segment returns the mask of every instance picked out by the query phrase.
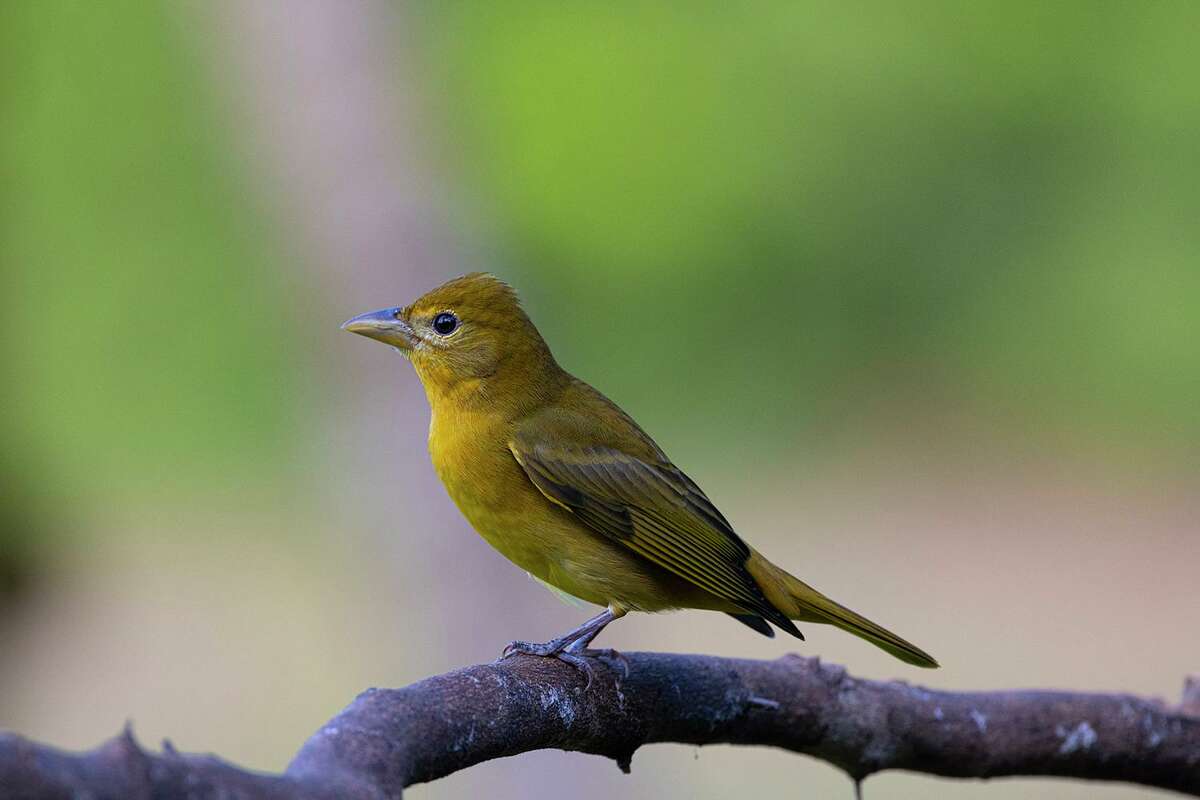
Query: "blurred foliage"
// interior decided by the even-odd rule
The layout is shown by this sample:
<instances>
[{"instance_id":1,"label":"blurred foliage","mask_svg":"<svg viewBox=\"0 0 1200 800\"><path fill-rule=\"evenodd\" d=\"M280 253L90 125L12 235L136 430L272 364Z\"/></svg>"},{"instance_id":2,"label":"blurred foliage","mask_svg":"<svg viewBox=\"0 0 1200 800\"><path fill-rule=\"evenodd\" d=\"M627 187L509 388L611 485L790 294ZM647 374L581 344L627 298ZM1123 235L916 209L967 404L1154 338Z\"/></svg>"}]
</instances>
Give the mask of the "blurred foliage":
<instances>
[{"instance_id":1,"label":"blurred foliage","mask_svg":"<svg viewBox=\"0 0 1200 800\"><path fill-rule=\"evenodd\" d=\"M480 231L484 264L515 283L563 364L619 401L774 554L812 552L814 579L903 619L955 667L937 679L960 686L1078 680L1086 687L1173 693L1192 621L1167 612L1188 589L1200 417L1200 147L1200 4L1193 2L925 3L418 3L399 19L398 85L416 81L426 106L398 127L425 135L432 174L452 185L456 231ZM385 353L338 333L331 321L367 307L335 308L328 283L343 269L355 291L383 274L379 264L311 265L312 232L287 228L268 177L281 165L244 164L252 137L287 144L286 114L235 116L245 53L202 23L261 23L251 4L13 1L0 4L0 501L0 722L67 746L89 746L128 715L181 743L276 769L334 705L364 685L389 685L493 652L491 642L552 628L558 610L471 537L443 497L412 515L388 482L429 471L408 414L350 425L353 392L386 391L413 379L400 364L371 386ZM620 635L645 646L778 655L779 641L725 640L727 628L645 619ZM704 770L680 753L660 779L682 793L729 794L719 776L793 776L793 761L764 772L770 754L733 750ZM453 784L517 797L550 774L536 757L468 771ZM955 470L959 450L999 465L959 483L899 469L924 455ZM363 21L381 39L394 30L385 5L362 4L330 33L352 41ZM1090 475L1073 491L1079 466L1149 476L1155 491L1123 496ZM795 478L805 459L848 452L847 468L820 481ZM570 780L597 795L618 792L572 761ZM1038 471L1005 451L1048 453L1060 468ZM397 286L416 272L396 256ZM372 457L398 468L363 474ZM742 480L709 480L724 465ZM378 429L378 451L357 449Z\"/></svg>"},{"instance_id":2,"label":"blurred foliage","mask_svg":"<svg viewBox=\"0 0 1200 800\"><path fill-rule=\"evenodd\" d=\"M50 493L150 493L230 481L281 462L287 439L289 351L279 292L285 276L263 267L271 239L243 197L230 146L204 82L203 65L185 46L179 20L155 3L124 2L100 5L81 3L5 3L0 8L4 125L0 127L0 161L4 175L0 261L6 305L3 362L7 387L3 423L21 461L43 464Z\"/></svg>"},{"instance_id":3,"label":"blurred foliage","mask_svg":"<svg viewBox=\"0 0 1200 800\"><path fill-rule=\"evenodd\" d=\"M32 480L39 476L39 472L14 462L13 457L15 451L0 439L0 619L9 607L20 602L36 582L44 565L35 544L44 538L46 514L37 501L35 488L29 485Z\"/></svg>"},{"instance_id":4,"label":"blurred foliage","mask_svg":"<svg viewBox=\"0 0 1200 800\"><path fill-rule=\"evenodd\" d=\"M459 180L464 225L487 219L498 270L515 281L565 363L627 405L668 445L720 452L750 433L761 455L795 458L800 443L872 426L903 428L921 419L1057 437L1066 434L1153 452L1191 455L1200 429L1197 342L1200 85L1194 41L1200 10L1194 3L928 4L518 4L425 4L422 9L436 160ZM0 142L5 398L9 462L42 464L50 495L134 493L262 478L281 468L298 433L297 385L317 366L295 350L288 299L318 290L291 278L274 249L290 232L272 230L245 193L250 180L192 31L162 5L9 2L0 7L3 114Z\"/></svg>"},{"instance_id":5,"label":"blurred foliage","mask_svg":"<svg viewBox=\"0 0 1200 800\"><path fill-rule=\"evenodd\" d=\"M702 439L718 453L750 427L775 454L795 451L796 437L812 427L856 426L891 405L903 406L898 423L947 414L993 426L1192 455L1200 423L1193 404L1200 388L1199 339L1200 61L1193 43L1200 12L1195 4L782 4L430 4L431 56L440 67L439 99L449 133L442 158L466 176L540 322L567 361L680 440ZM728 409L755 409L734 427L720 424Z\"/></svg>"}]
</instances>

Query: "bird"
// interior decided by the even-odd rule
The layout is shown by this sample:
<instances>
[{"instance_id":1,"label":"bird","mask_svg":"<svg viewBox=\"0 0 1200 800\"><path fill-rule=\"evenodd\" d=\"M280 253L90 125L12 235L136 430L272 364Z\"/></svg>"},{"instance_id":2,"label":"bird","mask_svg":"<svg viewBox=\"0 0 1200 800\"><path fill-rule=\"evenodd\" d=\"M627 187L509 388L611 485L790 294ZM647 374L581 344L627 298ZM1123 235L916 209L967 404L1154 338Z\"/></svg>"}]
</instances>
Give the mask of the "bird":
<instances>
[{"instance_id":1,"label":"bird","mask_svg":"<svg viewBox=\"0 0 1200 800\"><path fill-rule=\"evenodd\" d=\"M510 285L489 273L475 272L452 279L408 304L358 315L342 324L342 329L388 344L410 361L426 393L431 412L428 446L433 466L454 504L485 541L520 568L557 591L605 609L566 634L544 643L516 641L504 648L502 658L523 654L560 659L586 673L590 686L595 658L624 660L615 650L589 646L605 626L629 613L695 609L724 612L762 635L774 636L772 625L803 641L795 622L830 624L866 640L911 666L935 668L939 663L922 649L836 602L771 562L743 539L700 487L673 463L649 435L613 401L560 366Z\"/></svg>"}]
</instances>

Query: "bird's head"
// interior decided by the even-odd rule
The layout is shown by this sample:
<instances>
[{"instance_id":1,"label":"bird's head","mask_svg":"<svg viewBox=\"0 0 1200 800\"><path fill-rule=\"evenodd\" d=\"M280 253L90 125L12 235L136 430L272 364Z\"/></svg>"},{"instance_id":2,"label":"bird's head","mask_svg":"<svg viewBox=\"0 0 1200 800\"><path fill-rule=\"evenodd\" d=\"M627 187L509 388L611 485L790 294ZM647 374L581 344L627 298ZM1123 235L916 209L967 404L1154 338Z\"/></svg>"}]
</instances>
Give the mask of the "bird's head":
<instances>
[{"instance_id":1,"label":"bird's head","mask_svg":"<svg viewBox=\"0 0 1200 800\"><path fill-rule=\"evenodd\" d=\"M428 292L407 306L388 308L354 317L343 324L342 329L389 344L412 362L432 401L449 393L474 392L484 385L513 381L515 385L530 385L530 379L557 368L546 344L522 308L513 288L489 273L472 273L454 279Z\"/></svg>"}]
</instances>

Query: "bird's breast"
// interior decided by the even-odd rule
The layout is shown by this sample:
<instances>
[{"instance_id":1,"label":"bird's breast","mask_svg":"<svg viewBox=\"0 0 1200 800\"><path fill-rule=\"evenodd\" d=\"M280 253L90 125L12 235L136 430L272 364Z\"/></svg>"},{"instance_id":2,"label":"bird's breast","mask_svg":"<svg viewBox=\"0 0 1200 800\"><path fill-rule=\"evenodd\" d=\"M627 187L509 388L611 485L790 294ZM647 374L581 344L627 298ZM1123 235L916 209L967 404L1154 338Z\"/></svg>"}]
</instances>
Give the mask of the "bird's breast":
<instances>
[{"instance_id":1,"label":"bird's breast","mask_svg":"<svg viewBox=\"0 0 1200 800\"><path fill-rule=\"evenodd\" d=\"M548 554L556 549L548 539L563 523L555 517L560 513L530 482L508 448L509 432L506 425L482 414L434 413L430 428L429 449L434 468L451 498L476 531L496 549L523 568L541 577L545 572Z\"/></svg>"},{"instance_id":2,"label":"bird's breast","mask_svg":"<svg viewBox=\"0 0 1200 800\"><path fill-rule=\"evenodd\" d=\"M429 451L436 471L456 505L476 531L496 550L530 574L579 598L602 605L614 603L628 609L653 611L678 606L710 607L713 597L654 565L628 549L587 528L575 515L549 500L531 482L509 448L511 430L504 424L468 413L435 413L430 426Z\"/></svg>"},{"instance_id":3,"label":"bird's breast","mask_svg":"<svg viewBox=\"0 0 1200 800\"><path fill-rule=\"evenodd\" d=\"M428 444L433 466L452 498L462 508L498 509L513 501L513 494L518 491L514 483L520 469L508 449L505 427L480 415L442 412L432 415Z\"/></svg>"}]
</instances>

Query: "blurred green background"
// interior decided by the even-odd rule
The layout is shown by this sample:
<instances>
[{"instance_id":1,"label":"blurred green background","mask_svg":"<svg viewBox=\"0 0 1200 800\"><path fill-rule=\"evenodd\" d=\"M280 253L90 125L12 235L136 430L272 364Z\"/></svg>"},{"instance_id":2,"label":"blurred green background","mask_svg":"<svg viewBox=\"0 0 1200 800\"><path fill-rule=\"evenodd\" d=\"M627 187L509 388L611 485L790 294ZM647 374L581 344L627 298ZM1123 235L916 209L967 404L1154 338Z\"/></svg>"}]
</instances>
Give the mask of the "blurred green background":
<instances>
[{"instance_id":1,"label":"blurred green background","mask_svg":"<svg viewBox=\"0 0 1200 800\"><path fill-rule=\"evenodd\" d=\"M404 302L452 275L483 267L513 282L562 363L621 403L710 494L748 539L812 583L930 649L946 668L920 674L835 631L813 630L803 648L866 675L959 689L1047 685L1177 696L1184 673L1199 668L1200 460L1200 7L1193 3L632 4L260 2L0 4L0 286L4 301L0 433L0 725L67 747L92 746L132 717L140 736L276 770L324 720L368 685L397 685L495 655L509 638L550 638L588 613L562 605L475 538L434 482L424 450L427 409L409 367L385 349L339 333L337 323L358 312ZM851 797L850 783L825 764L773 751L659 746L638 753L631 778L596 758L545 752L489 764L411 792L428 798L544 796L570 778L578 796L724 797L749 789ZM605 634L605 645L776 657L793 645L762 640L717 616L691 613L625 620ZM868 797L1143 797L1145 790L1032 780L975 785L889 774L867 782Z\"/></svg>"}]
</instances>

